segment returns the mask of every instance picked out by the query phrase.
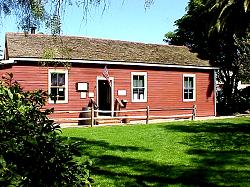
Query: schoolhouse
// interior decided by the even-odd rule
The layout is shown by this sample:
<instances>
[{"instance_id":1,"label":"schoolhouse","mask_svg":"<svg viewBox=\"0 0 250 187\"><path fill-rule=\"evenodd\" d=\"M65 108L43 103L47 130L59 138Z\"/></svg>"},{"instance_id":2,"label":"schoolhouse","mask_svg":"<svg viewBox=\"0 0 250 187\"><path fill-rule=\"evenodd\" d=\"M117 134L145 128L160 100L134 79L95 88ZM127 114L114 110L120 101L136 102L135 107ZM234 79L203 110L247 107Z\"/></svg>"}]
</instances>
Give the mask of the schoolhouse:
<instances>
[{"instance_id":1,"label":"schoolhouse","mask_svg":"<svg viewBox=\"0 0 250 187\"><path fill-rule=\"evenodd\" d=\"M6 37L4 59L0 64L0 73L12 72L14 75L14 79L18 81L25 90L31 90L38 89L47 90L51 96L48 100L46 107L54 107L55 111L68 110L79 110L88 105L91 98L95 101L100 110L112 111L105 114L112 116L116 107L116 102L120 100L126 105L126 109L136 109L148 107L153 108L172 108L191 107L195 104L197 108L197 116L216 116L216 111L215 82L216 67L212 67L208 60L201 59L197 54L190 51L187 47L181 46L175 46L122 41L90 38L74 36L55 36L43 34L17 33L6 33ZM161 111L155 111L156 115L160 115ZM169 111L169 114L174 113L174 111Z\"/></svg>"}]
</instances>

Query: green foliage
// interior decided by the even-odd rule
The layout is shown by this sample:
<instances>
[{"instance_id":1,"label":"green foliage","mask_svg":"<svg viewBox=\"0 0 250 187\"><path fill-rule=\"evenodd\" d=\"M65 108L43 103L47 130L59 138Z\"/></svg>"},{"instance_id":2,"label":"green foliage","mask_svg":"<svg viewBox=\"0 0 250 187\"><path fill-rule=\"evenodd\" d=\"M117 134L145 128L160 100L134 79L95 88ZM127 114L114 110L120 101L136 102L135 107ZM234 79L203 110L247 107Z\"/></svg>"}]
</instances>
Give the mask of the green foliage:
<instances>
[{"instance_id":1,"label":"green foliage","mask_svg":"<svg viewBox=\"0 0 250 187\"><path fill-rule=\"evenodd\" d=\"M0 186L74 186L91 186L91 180L88 168L90 164L86 164L74 161L74 156L79 155L78 144L64 142L61 136L59 135L58 126L46 116L54 111L50 109L43 110L47 96L46 93L40 90L32 92L23 91L19 84L13 80L13 74L9 74L3 78L0 83Z\"/></svg>"},{"instance_id":2,"label":"green foliage","mask_svg":"<svg viewBox=\"0 0 250 187\"><path fill-rule=\"evenodd\" d=\"M208 1L207 6L209 8L209 12L213 13L214 17L214 18L210 24L210 28L209 32L211 33L216 32L221 33L226 32L232 34L240 35L244 34L247 28L249 28L249 21L247 21L249 18L250 4L250 0L221 0L219 1L212 0Z\"/></svg>"},{"instance_id":3,"label":"green foliage","mask_svg":"<svg viewBox=\"0 0 250 187\"><path fill-rule=\"evenodd\" d=\"M50 0L52 1L44 0L0 0L0 16L12 15L16 16L19 27L25 31L29 31L30 27L37 26L39 27L40 23L45 23L46 27L50 29L52 34L59 35L61 32L61 21L67 7L74 5L82 10L82 18L87 19L89 13L91 8L95 7L102 6L104 12L106 10L110 2L106 0ZM153 4L154 0L144 0L144 5L145 9L149 8ZM122 0L121 3L125 3Z\"/></svg>"},{"instance_id":4,"label":"green foliage","mask_svg":"<svg viewBox=\"0 0 250 187\"><path fill-rule=\"evenodd\" d=\"M237 107L239 108L236 110L243 113L247 111L249 114L250 110L250 87L247 87L239 91L237 99L238 99L237 102L236 108Z\"/></svg>"},{"instance_id":5,"label":"green foliage","mask_svg":"<svg viewBox=\"0 0 250 187\"><path fill-rule=\"evenodd\" d=\"M46 26L50 29L52 34L61 34L61 17L62 17L66 7L74 5L82 6L83 15L87 16L88 11L91 6L97 6L103 3L106 7L106 0L79 0L81 1L75 0L55 0L51 1L45 0L24 0L20 1L12 0L0 0L0 15L12 15L16 16L18 23L19 27L21 27L24 31L28 31L32 26L38 26L42 23L46 23Z\"/></svg>"},{"instance_id":6,"label":"green foliage","mask_svg":"<svg viewBox=\"0 0 250 187\"><path fill-rule=\"evenodd\" d=\"M190 0L186 9L187 10L186 14L175 22L176 26L179 28L174 32L178 37L171 41L175 44L183 43L189 45L200 45L204 43L207 45L209 45L215 37L220 40L225 39L232 41L235 34L237 38L245 37L249 31L250 4L249 0L219 0ZM198 41L198 39L203 39L206 41Z\"/></svg>"},{"instance_id":7,"label":"green foliage","mask_svg":"<svg viewBox=\"0 0 250 187\"><path fill-rule=\"evenodd\" d=\"M42 66L52 66L56 67L63 66L68 69L71 65L71 63L66 60L68 60L72 58L72 48L69 48L63 41L60 37L61 36L53 35L53 42L56 47L52 48L45 48L43 51L43 53L42 58L47 60L40 62ZM51 59L54 59L54 61L51 61ZM61 59L63 60L60 60Z\"/></svg>"},{"instance_id":8,"label":"green foliage","mask_svg":"<svg viewBox=\"0 0 250 187\"><path fill-rule=\"evenodd\" d=\"M59 35L61 31L61 22L60 15L54 14L56 15L53 15L50 19L46 20L46 27L51 29L51 34L55 35Z\"/></svg>"},{"instance_id":9,"label":"green foliage","mask_svg":"<svg viewBox=\"0 0 250 187\"><path fill-rule=\"evenodd\" d=\"M165 39L162 40L165 42L171 44L171 41L175 41L178 40L174 37L178 37L175 33L170 31L171 32L167 32L164 36L165 36Z\"/></svg>"},{"instance_id":10,"label":"green foliage","mask_svg":"<svg viewBox=\"0 0 250 187\"><path fill-rule=\"evenodd\" d=\"M250 83L250 34L247 38L239 39L236 38L235 40L235 44L237 47L237 53L238 51L237 59L239 70L239 79L243 82L245 82Z\"/></svg>"},{"instance_id":11,"label":"green foliage","mask_svg":"<svg viewBox=\"0 0 250 187\"><path fill-rule=\"evenodd\" d=\"M24 30L24 31L28 31L29 30L31 26L39 26L39 23L44 21L44 20L46 16L45 5L46 5L44 0L39 1L35 0L25 0L19 1L11 0L5 1L7 0L0 0L0 15L15 15L18 19L18 26Z\"/></svg>"}]
</instances>

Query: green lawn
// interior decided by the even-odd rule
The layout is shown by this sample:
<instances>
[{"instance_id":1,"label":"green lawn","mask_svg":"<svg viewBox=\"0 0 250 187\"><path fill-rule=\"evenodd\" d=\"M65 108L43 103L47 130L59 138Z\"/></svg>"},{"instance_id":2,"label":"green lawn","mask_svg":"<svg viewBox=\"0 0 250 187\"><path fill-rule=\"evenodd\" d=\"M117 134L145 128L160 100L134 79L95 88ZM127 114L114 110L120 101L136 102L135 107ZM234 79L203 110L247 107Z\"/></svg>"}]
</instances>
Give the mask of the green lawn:
<instances>
[{"instance_id":1,"label":"green lawn","mask_svg":"<svg viewBox=\"0 0 250 187\"><path fill-rule=\"evenodd\" d=\"M94 163L94 167L92 173L95 180L95 185L103 187L114 186L120 187L139 186L242 186L250 186L250 117L229 119L202 121L184 121L145 125L119 126L108 127L88 128L63 129L63 135L82 142L82 158L90 158Z\"/></svg>"}]
</instances>

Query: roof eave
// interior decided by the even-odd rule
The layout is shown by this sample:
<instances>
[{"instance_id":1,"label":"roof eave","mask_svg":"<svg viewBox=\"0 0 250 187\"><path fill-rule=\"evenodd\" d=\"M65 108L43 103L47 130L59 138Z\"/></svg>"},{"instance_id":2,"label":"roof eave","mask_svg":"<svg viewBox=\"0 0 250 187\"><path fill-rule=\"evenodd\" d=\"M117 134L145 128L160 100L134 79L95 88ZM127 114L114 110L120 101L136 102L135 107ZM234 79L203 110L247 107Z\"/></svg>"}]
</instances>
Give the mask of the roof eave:
<instances>
[{"instance_id":1,"label":"roof eave","mask_svg":"<svg viewBox=\"0 0 250 187\"><path fill-rule=\"evenodd\" d=\"M60 62L71 63L92 64L117 65L135 66L152 67L167 67L172 68L191 69L199 69L214 70L219 69L218 67L206 66L185 65L164 64L155 63L151 63L133 62L115 61L96 60L74 60L68 59L70 60L64 59L49 59L31 58L10 58L10 60L17 61L36 62Z\"/></svg>"},{"instance_id":2,"label":"roof eave","mask_svg":"<svg viewBox=\"0 0 250 187\"><path fill-rule=\"evenodd\" d=\"M15 60L11 59L7 60L2 60L0 61L0 65L14 64L15 62Z\"/></svg>"}]
</instances>

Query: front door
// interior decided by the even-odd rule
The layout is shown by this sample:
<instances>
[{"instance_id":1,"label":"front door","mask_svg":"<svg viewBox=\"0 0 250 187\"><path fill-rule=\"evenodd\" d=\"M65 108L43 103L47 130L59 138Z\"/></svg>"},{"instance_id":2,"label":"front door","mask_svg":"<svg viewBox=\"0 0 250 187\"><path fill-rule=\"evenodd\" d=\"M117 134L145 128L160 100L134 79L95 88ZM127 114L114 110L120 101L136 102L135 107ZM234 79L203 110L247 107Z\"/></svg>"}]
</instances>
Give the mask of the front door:
<instances>
[{"instance_id":1,"label":"front door","mask_svg":"<svg viewBox=\"0 0 250 187\"><path fill-rule=\"evenodd\" d=\"M112 94L112 87L111 87L106 79L97 79L97 88L98 86L97 93L97 100L99 108L99 110L110 111L112 111L112 99L113 101ZM107 113L103 113L99 112L99 115L111 116L112 113L111 112Z\"/></svg>"}]
</instances>

